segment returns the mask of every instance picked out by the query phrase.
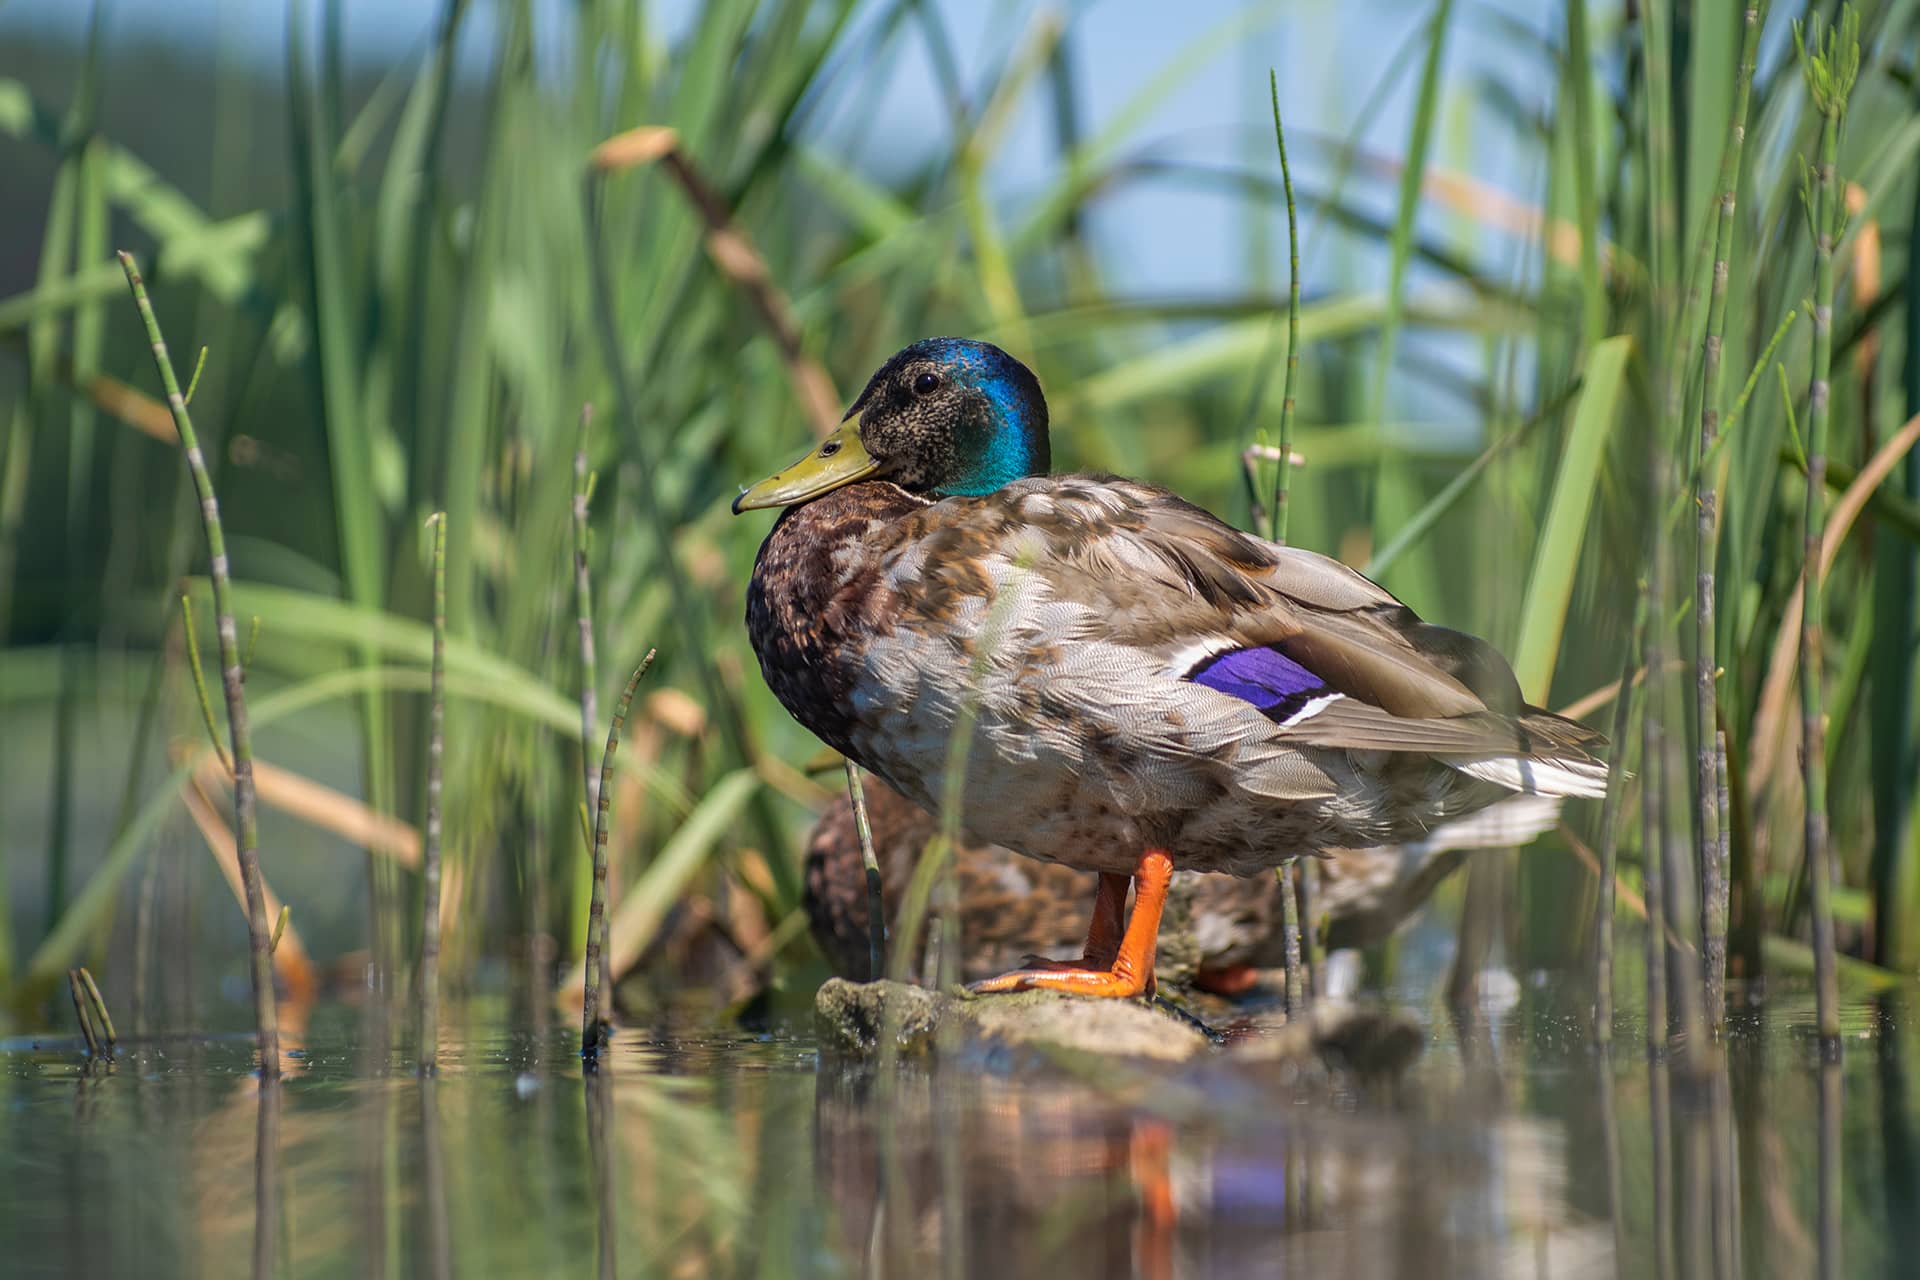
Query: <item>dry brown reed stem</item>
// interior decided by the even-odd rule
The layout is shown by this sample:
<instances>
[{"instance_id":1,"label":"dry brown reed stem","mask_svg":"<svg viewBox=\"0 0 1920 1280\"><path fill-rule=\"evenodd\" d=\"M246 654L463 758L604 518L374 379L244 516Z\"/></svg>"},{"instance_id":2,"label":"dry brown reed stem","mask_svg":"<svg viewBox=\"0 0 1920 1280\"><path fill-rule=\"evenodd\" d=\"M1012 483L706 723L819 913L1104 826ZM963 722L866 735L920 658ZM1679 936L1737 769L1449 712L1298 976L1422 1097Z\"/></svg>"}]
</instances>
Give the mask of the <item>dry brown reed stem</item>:
<instances>
[{"instance_id":1,"label":"dry brown reed stem","mask_svg":"<svg viewBox=\"0 0 1920 1280\"><path fill-rule=\"evenodd\" d=\"M1749 768L1747 794L1756 807L1763 805L1770 792L1773 773L1779 764L1788 707L1799 654L1798 643L1804 607L1804 568L1800 587L1790 594L1778 631L1753 722L1751 763ZM1817 558L1823 575L1831 569L1840 548L1875 490L1920 440L1920 415L1916 415L1885 441L1858 473L1829 513Z\"/></svg>"},{"instance_id":2,"label":"dry brown reed stem","mask_svg":"<svg viewBox=\"0 0 1920 1280\"><path fill-rule=\"evenodd\" d=\"M636 688L656 657L656 650L650 648L628 679L614 710L602 759L593 842L593 876L583 974L582 1055L590 1067L596 1062L609 1022L605 1006L611 997L611 983L605 977L607 944L607 842L614 761L620 737Z\"/></svg>"},{"instance_id":3,"label":"dry brown reed stem","mask_svg":"<svg viewBox=\"0 0 1920 1280\"><path fill-rule=\"evenodd\" d=\"M1549 217L1541 207L1518 198L1481 179L1428 164L1422 183L1422 196L1480 226L1505 233L1521 241L1543 244L1555 262L1565 266L1579 265L1582 239L1581 227L1568 218ZM1385 177L1398 178L1402 165L1398 159L1379 154L1358 153L1363 167ZM1616 244L1602 238L1597 246L1604 271L1611 275L1617 264L1618 252Z\"/></svg>"},{"instance_id":4,"label":"dry brown reed stem","mask_svg":"<svg viewBox=\"0 0 1920 1280\"><path fill-rule=\"evenodd\" d=\"M1622 681L1617 679L1595 689L1557 710L1555 714L1572 719L1583 719L1594 712L1612 704L1620 692ZM1643 685L1648 675L1648 669L1644 666L1638 666L1632 671L1628 686L1637 689ZM1661 674L1668 674L1684 670L1687 665L1684 659L1675 658L1667 661Z\"/></svg>"},{"instance_id":5,"label":"dry brown reed stem","mask_svg":"<svg viewBox=\"0 0 1920 1280\"><path fill-rule=\"evenodd\" d=\"M340 838L347 843L387 857L408 870L418 870L422 860L421 833L409 823L375 811L360 800L303 776L256 758L255 779L258 798L268 806ZM224 783L228 775L210 755L203 755L194 772L205 787Z\"/></svg>"},{"instance_id":6,"label":"dry brown reed stem","mask_svg":"<svg viewBox=\"0 0 1920 1280\"><path fill-rule=\"evenodd\" d=\"M422 938L419 979L419 1068L424 1075L436 1071L439 1009L439 955L440 949L442 808L445 703L444 684L446 617L446 514L438 511L428 518L433 534L433 625L430 690L426 825L423 867Z\"/></svg>"},{"instance_id":7,"label":"dry brown reed stem","mask_svg":"<svg viewBox=\"0 0 1920 1280\"><path fill-rule=\"evenodd\" d=\"M676 131L666 126L643 126L612 136L594 148L590 164L601 173L660 163L675 180L707 228L705 248L718 270L747 295L779 350L793 389L817 434L828 435L841 421L842 403L825 368L805 353L790 304L772 279L770 270L747 234L735 224L725 201L682 147Z\"/></svg>"},{"instance_id":8,"label":"dry brown reed stem","mask_svg":"<svg viewBox=\"0 0 1920 1280\"><path fill-rule=\"evenodd\" d=\"M276 1076L280 1070L279 1037L259 861L257 818L251 740L231 594L229 566L218 504L209 473L156 316L132 255L122 250L118 256L146 330L155 363L198 495L208 547L233 763L238 866L245 898L260 1067L264 1076Z\"/></svg>"},{"instance_id":9,"label":"dry brown reed stem","mask_svg":"<svg viewBox=\"0 0 1920 1280\"><path fill-rule=\"evenodd\" d=\"M164 405L105 374L93 374L79 381L76 388L96 407L110 416L162 443L173 445L178 443L178 435Z\"/></svg>"}]
</instances>

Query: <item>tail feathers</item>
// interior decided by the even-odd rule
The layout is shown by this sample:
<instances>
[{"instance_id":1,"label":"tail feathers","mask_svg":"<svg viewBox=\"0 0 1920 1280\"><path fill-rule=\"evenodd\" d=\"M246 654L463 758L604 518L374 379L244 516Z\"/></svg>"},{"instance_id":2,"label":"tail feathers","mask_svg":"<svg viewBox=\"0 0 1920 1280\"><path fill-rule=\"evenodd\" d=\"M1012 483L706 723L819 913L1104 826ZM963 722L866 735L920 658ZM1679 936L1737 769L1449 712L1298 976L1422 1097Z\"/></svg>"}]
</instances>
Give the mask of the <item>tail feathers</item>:
<instances>
[{"instance_id":1,"label":"tail feathers","mask_svg":"<svg viewBox=\"0 0 1920 1280\"><path fill-rule=\"evenodd\" d=\"M1561 796L1541 794L1516 794L1473 813L1438 826L1420 840L1407 842L1403 848L1420 861L1445 852L1513 847L1527 844L1557 823L1562 805Z\"/></svg>"},{"instance_id":2,"label":"tail feathers","mask_svg":"<svg viewBox=\"0 0 1920 1280\"><path fill-rule=\"evenodd\" d=\"M1608 770L1605 762L1589 757L1542 758L1505 755L1442 758L1444 763L1468 775L1525 795L1555 797L1602 797L1606 791Z\"/></svg>"}]
</instances>

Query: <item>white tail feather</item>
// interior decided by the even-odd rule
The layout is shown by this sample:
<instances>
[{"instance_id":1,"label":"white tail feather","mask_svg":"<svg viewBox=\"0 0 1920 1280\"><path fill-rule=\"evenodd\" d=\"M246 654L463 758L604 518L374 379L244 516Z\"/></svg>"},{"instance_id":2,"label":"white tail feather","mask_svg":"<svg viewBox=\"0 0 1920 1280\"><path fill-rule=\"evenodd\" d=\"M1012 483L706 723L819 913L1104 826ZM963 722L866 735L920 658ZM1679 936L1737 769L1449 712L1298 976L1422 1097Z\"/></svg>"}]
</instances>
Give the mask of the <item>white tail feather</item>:
<instances>
[{"instance_id":1,"label":"white tail feather","mask_svg":"<svg viewBox=\"0 0 1920 1280\"><path fill-rule=\"evenodd\" d=\"M1448 758L1443 762L1468 775L1523 794L1562 797L1602 797L1606 792L1607 766L1601 761L1559 761L1503 755L1490 755L1478 757Z\"/></svg>"},{"instance_id":2,"label":"white tail feather","mask_svg":"<svg viewBox=\"0 0 1920 1280\"><path fill-rule=\"evenodd\" d=\"M1451 851L1524 846L1557 823L1562 803L1560 796L1516 794L1467 816L1442 824L1421 840L1406 842L1403 848L1420 860Z\"/></svg>"}]
</instances>

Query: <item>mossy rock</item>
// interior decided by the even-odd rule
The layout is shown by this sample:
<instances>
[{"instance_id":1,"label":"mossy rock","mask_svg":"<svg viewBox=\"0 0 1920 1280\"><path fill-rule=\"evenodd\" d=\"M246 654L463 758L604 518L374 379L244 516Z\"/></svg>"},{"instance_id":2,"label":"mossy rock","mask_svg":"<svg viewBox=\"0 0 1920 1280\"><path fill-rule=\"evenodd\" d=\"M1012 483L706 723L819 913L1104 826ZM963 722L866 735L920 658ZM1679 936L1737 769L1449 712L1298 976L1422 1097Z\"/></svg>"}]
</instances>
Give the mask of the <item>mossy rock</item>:
<instances>
[{"instance_id":1,"label":"mossy rock","mask_svg":"<svg viewBox=\"0 0 1920 1280\"><path fill-rule=\"evenodd\" d=\"M887 981L859 983L836 977L828 979L814 999L816 1019L823 1045L862 1057L879 1053L883 1039L890 1034L901 1053L918 1054L928 1052L940 1027L950 1021L952 1008L958 1003L953 997L912 985Z\"/></svg>"},{"instance_id":2,"label":"mossy rock","mask_svg":"<svg viewBox=\"0 0 1920 1280\"><path fill-rule=\"evenodd\" d=\"M1060 1049L1129 1058L1180 1062L1210 1049L1210 1039L1196 1025L1139 1001L1083 998L1040 990L976 997L957 997L891 981L856 983L834 977L818 991L815 1008L823 1045L859 1056L875 1055L890 1035L898 1051L909 1055L929 1053L942 1033L954 1035L956 1043L1022 1048Z\"/></svg>"},{"instance_id":3,"label":"mossy rock","mask_svg":"<svg viewBox=\"0 0 1920 1280\"><path fill-rule=\"evenodd\" d=\"M1045 1056L1082 1055L1171 1063L1212 1056L1249 1066L1292 1065L1382 1081L1398 1077L1422 1052L1426 1034L1406 1013L1382 1006L1321 1004L1291 1022L1275 1011L1241 1024L1241 1031L1222 1049L1194 1019L1138 1000L1092 999L1045 991L1029 991L976 997L943 993L896 982L856 983L834 977L817 992L815 1008L823 1048L858 1058L877 1056L889 1035L899 1053L912 1057L942 1050L979 1051L1033 1050Z\"/></svg>"}]
</instances>

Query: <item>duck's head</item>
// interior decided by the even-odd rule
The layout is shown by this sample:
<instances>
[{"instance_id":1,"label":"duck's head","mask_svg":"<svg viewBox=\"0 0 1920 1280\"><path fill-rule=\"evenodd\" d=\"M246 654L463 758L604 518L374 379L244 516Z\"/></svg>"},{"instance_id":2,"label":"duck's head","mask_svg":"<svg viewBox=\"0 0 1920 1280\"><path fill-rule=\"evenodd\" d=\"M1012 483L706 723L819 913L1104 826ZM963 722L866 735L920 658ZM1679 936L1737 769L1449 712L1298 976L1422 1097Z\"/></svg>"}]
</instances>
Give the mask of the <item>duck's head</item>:
<instances>
[{"instance_id":1,"label":"duck's head","mask_svg":"<svg viewBox=\"0 0 1920 1280\"><path fill-rule=\"evenodd\" d=\"M1047 473L1050 463L1047 408L1037 378L1021 362L991 344L960 338L931 338L914 343L894 355L874 374L837 431L798 461L739 494L733 511L797 505L864 478L890 480L911 492L936 496L983 495L1019 478Z\"/></svg>"}]
</instances>

